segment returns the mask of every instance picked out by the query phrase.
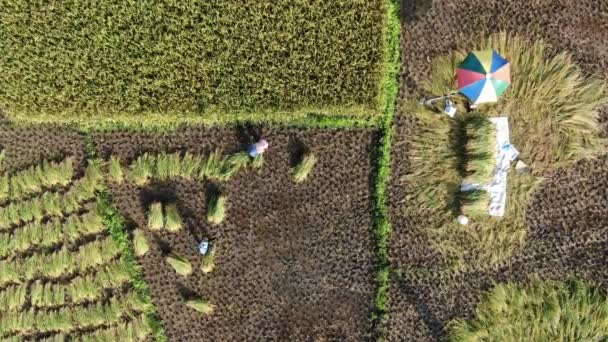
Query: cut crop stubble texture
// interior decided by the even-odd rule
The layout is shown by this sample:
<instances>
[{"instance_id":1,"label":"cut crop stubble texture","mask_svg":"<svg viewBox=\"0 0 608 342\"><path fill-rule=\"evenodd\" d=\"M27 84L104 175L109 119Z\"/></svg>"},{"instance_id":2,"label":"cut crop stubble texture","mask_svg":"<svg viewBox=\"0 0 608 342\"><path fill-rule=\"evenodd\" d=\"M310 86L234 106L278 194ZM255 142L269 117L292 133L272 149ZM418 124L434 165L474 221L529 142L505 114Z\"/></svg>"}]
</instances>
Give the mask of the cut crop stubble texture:
<instances>
[{"instance_id":1,"label":"cut crop stubble texture","mask_svg":"<svg viewBox=\"0 0 608 342\"><path fill-rule=\"evenodd\" d=\"M380 113L384 103L381 87L386 72L384 31L388 2L383 0L292 1L288 0L238 1L181 1L153 1L64 1L58 2L0 1L0 66L0 102L9 116L25 120L45 119L52 115L58 120L95 119L95 116L131 117L140 114L218 116L224 120L239 114L255 112L264 117L310 112L351 115L371 115Z\"/></svg>"},{"instance_id":2,"label":"cut crop stubble texture","mask_svg":"<svg viewBox=\"0 0 608 342\"><path fill-rule=\"evenodd\" d=\"M529 228L525 247L510 258L508 265L495 270L474 271L464 274L451 274L439 271L440 257L424 233L424 229L433 226L433 214L412 215L416 208L403 209L408 205L405 198L411 190L401 180L410 172L409 147L412 138L420 127L405 105L396 114L390 195L390 206L393 228L390 250L391 260L396 269L402 269L402 276L393 276L390 293L391 298L387 339L391 341L432 341L447 337L445 329L449 322L456 318L470 319L484 292L493 288L493 283L511 281L527 283L532 274L538 274L542 278L562 280L571 275L594 281L604 288L608 286L606 235L608 226L608 156L581 162L547 175L543 184L530 201L527 220ZM551 54L563 51L573 54L575 61L589 73L598 73L606 78L608 55L608 20L602 13L608 13L608 3L600 0L589 0L572 2L511 0L507 1L449 0L411 1L402 14L402 60L400 101L405 102L408 97L418 98L424 82L431 74L431 61L456 49L466 50L488 34L505 30L535 40L541 38L553 46ZM605 128L604 136L608 136L608 107L599 112Z\"/></svg>"},{"instance_id":3,"label":"cut crop stubble texture","mask_svg":"<svg viewBox=\"0 0 608 342\"><path fill-rule=\"evenodd\" d=\"M239 172L228 181L211 184L207 181L170 180L165 183L154 181L140 189L129 182L112 185L115 201L127 220L144 231L150 242L150 251L139 260L169 340L198 341L202 338L217 341L276 340L294 341L313 340L361 341L366 336L375 292L371 177L376 134L372 131L263 129L260 134L270 142L270 149L264 154L264 167ZM157 153L160 145L167 152L184 151L205 156L219 147L224 155L235 153L258 138L244 130L187 128L170 135L138 134L117 132L96 134L95 138L103 159L116 154L127 164L143 152ZM169 201L179 206L185 228L175 233L150 231L145 229L147 204L154 200ZM317 160L314 173L302 184L294 184L292 172L304 146L314 149ZM207 222L208 198L219 193L228 197L229 206L225 220L216 226ZM203 261L197 247L202 238L211 238L215 244L215 268L205 275L198 265ZM164 261L168 249L181 255L193 264L193 274L185 278L177 275ZM185 301L201 298L215 306L212 314L204 315L187 306Z\"/></svg>"}]
</instances>

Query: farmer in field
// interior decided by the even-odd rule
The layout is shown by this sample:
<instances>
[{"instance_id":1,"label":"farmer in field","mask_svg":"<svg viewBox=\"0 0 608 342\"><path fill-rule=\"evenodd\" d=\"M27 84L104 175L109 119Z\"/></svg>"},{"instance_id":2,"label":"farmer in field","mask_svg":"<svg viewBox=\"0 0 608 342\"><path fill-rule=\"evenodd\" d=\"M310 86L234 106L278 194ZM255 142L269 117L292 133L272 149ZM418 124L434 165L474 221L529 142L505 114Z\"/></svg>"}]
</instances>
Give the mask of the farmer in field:
<instances>
[{"instance_id":1,"label":"farmer in field","mask_svg":"<svg viewBox=\"0 0 608 342\"><path fill-rule=\"evenodd\" d=\"M260 139L257 143L252 144L248 146L247 151L250 157L254 158L259 155L263 154L268 147L269 147L269 143L264 139Z\"/></svg>"}]
</instances>

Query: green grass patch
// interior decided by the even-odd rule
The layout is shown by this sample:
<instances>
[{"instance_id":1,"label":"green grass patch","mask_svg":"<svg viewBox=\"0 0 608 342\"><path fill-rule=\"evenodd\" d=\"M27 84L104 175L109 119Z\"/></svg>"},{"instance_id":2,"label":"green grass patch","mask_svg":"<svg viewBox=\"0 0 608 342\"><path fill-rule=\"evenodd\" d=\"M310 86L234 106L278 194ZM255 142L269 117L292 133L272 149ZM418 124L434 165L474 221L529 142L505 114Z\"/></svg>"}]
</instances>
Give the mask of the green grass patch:
<instances>
[{"instance_id":1,"label":"green grass patch","mask_svg":"<svg viewBox=\"0 0 608 342\"><path fill-rule=\"evenodd\" d=\"M279 117L302 118L310 114L361 116L381 115L386 101L383 81L386 77L387 46L383 34L387 26L387 0L360 1L344 0L317 2L278 0L265 0L246 3L235 1L146 1L128 2L112 0L101 3L69 1L55 3L19 1L2 4L3 21L0 25L0 64L3 68L0 77L0 101L10 118L19 122L95 122L160 120L170 124L175 121L196 121L221 122L237 120L262 121Z\"/></svg>"},{"instance_id":2,"label":"green grass patch","mask_svg":"<svg viewBox=\"0 0 608 342\"><path fill-rule=\"evenodd\" d=\"M452 322L449 332L451 341L502 341L506 342L525 341L604 341L608 335L608 299L605 292L579 281L574 280L564 283L534 279L528 286L522 286L512 283L498 285L487 294L476 310L477 317L469 322L461 319Z\"/></svg>"},{"instance_id":3,"label":"green grass patch","mask_svg":"<svg viewBox=\"0 0 608 342\"><path fill-rule=\"evenodd\" d=\"M370 334L375 341L384 341L385 328L389 307L389 292L391 271L388 250L391 228L387 204L387 188L390 177L391 155L391 147L393 131L393 122L396 98L398 91L397 75L400 67L399 63L400 21L399 16L400 10L398 0L389 0L387 10L388 21L384 28L384 38L386 42L388 53L385 65L387 72L383 81L385 97L383 116L379 126L380 138L377 159L377 172L374 179L374 231L376 246L376 294L374 300L374 310L371 317Z\"/></svg>"},{"instance_id":4,"label":"green grass patch","mask_svg":"<svg viewBox=\"0 0 608 342\"><path fill-rule=\"evenodd\" d=\"M403 109L415 115L420 128L411 139L410 155L411 169L407 177L409 193L409 214L433 217L433 222L423 230L428 234L433 245L444 257L445 267L458 270L494 267L500 264L525 243L527 234L526 209L530 196L542 181L542 176L549 171L568 165L582 158L606 151L606 141L600 137L600 127L597 117L597 109L607 102L605 81L586 76L566 53L551 57L542 41L529 42L521 38L501 33L482 40L475 49L495 49L511 62L513 83L497 104L480 105L477 112L465 113L462 99L455 99L460 110L455 119L412 102L402 103ZM512 167L508 175L507 189L508 193L506 212L504 218L494 218L483 214L483 208L487 202L487 197L479 193L459 194L462 179L484 182L491 171L492 152L487 148L495 143L483 123L473 128L468 125L479 116L491 117L505 114L509 116L511 142L520 152L520 158L533 169L531 174L517 174ZM455 69L466 55L466 51L458 51L434 61L432 74L434 78L427 82L425 91L438 95L456 91ZM476 217L466 226L459 225L454 216L461 211Z\"/></svg>"}]
</instances>

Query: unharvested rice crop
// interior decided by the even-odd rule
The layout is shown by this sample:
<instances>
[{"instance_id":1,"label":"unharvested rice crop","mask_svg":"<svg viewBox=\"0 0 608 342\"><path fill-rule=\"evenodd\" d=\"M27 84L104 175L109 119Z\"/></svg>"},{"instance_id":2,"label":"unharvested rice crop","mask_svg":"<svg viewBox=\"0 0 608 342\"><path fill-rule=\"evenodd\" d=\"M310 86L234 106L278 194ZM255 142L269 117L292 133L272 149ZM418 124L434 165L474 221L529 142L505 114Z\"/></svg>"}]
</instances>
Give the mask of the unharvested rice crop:
<instances>
[{"instance_id":1,"label":"unharvested rice crop","mask_svg":"<svg viewBox=\"0 0 608 342\"><path fill-rule=\"evenodd\" d=\"M244 3L240 1L121 1L71 1L34 3L22 0L3 2L0 7L0 66L0 102L11 118L28 121L81 121L117 118L137 122L157 113L154 118L168 123L186 117L225 121L239 117L263 119L321 113L336 115L373 115L382 112L385 100L382 86L386 75L387 45L385 39L389 2L384 0L359 1L345 0L311 2L307 1L267 0Z\"/></svg>"}]
</instances>

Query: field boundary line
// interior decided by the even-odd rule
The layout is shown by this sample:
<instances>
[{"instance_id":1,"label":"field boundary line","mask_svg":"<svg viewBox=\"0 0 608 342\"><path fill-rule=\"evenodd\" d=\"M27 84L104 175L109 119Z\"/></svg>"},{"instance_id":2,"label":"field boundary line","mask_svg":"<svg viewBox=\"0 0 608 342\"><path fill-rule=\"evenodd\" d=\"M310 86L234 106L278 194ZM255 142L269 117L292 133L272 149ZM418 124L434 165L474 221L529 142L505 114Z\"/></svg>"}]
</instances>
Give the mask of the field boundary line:
<instances>
[{"instance_id":1,"label":"field boundary line","mask_svg":"<svg viewBox=\"0 0 608 342\"><path fill-rule=\"evenodd\" d=\"M386 38L387 58L386 65L387 71L384 82L386 98L386 105L380 126L376 176L374 180L375 191L374 196L374 230L376 245L376 273L375 277L377 290L374 300L374 311L371 318L371 339L377 341L385 341L385 327L389 309L390 263L388 252L388 245L392 229L387 204L387 191L391 169L391 149L393 130L393 122L398 86L397 76L400 67L399 60L400 28L400 19L399 14L400 8L398 0L386 0L387 7Z\"/></svg>"}]
</instances>

